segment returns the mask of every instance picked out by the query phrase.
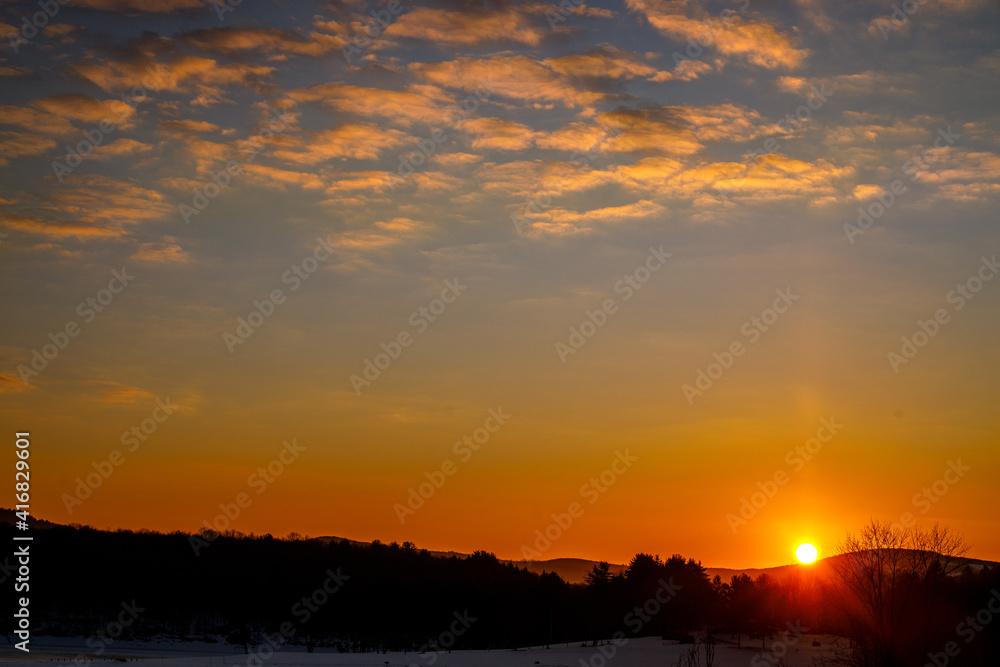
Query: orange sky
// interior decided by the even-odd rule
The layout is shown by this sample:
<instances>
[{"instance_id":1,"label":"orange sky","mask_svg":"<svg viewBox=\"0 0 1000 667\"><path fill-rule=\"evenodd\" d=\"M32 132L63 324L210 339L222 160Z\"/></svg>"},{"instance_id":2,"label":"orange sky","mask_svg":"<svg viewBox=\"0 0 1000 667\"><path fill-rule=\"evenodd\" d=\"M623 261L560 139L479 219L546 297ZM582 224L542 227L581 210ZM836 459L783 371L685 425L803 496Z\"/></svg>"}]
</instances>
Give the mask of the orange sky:
<instances>
[{"instance_id":1,"label":"orange sky","mask_svg":"<svg viewBox=\"0 0 1000 667\"><path fill-rule=\"evenodd\" d=\"M974 557L1000 560L996 389L1000 292L996 215L1000 186L998 9L986 1L926 3L903 22L874 0L829 8L811 0L777 3L599 2L555 18L537 3L405 3L397 13L376 2L241 6L220 19L208 4L166 0L116 12L98 0L67 5L33 38L21 31L24 7L1 4L0 277L0 423L32 434L33 514L58 523L194 531L244 497L232 530L414 542L433 550L490 550L503 558L579 557L624 562L637 552L682 553L715 567L761 567L793 562L795 545L809 540L828 556L843 536L873 518L950 526L967 536Z\"/></svg>"}]
</instances>

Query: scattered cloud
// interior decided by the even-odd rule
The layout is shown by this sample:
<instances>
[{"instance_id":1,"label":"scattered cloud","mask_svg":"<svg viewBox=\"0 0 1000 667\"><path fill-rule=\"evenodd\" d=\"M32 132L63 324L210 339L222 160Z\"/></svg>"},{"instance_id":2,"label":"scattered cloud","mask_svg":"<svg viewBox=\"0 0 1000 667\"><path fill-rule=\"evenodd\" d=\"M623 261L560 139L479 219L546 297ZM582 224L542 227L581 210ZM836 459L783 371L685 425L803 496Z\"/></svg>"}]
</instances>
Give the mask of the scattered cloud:
<instances>
[{"instance_id":1,"label":"scattered cloud","mask_svg":"<svg viewBox=\"0 0 1000 667\"><path fill-rule=\"evenodd\" d=\"M535 134L531 128L523 124L498 118L477 118L462 122L461 128L473 135L471 145L473 149L494 150L523 150L532 147Z\"/></svg>"},{"instance_id":2,"label":"scattered cloud","mask_svg":"<svg viewBox=\"0 0 1000 667\"><path fill-rule=\"evenodd\" d=\"M537 105L548 104L557 104L568 107L586 107L603 98L603 94L581 90L572 84L566 77L540 61L524 55L502 54L486 58L462 58L436 63L411 63L408 69L426 81L442 87L457 89L471 93L479 92L485 98L503 97Z\"/></svg>"},{"instance_id":3,"label":"scattered cloud","mask_svg":"<svg viewBox=\"0 0 1000 667\"><path fill-rule=\"evenodd\" d=\"M129 260L165 264L172 263L188 263L191 259L190 254L179 245L176 238L168 236L163 242L152 242L140 244Z\"/></svg>"},{"instance_id":4,"label":"scattered cloud","mask_svg":"<svg viewBox=\"0 0 1000 667\"><path fill-rule=\"evenodd\" d=\"M74 6L82 8L121 13L155 13L162 14L171 13L183 10L199 9L203 10L207 7L207 3L214 0L74 0Z\"/></svg>"},{"instance_id":5,"label":"scattered cloud","mask_svg":"<svg viewBox=\"0 0 1000 667\"><path fill-rule=\"evenodd\" d=\"M403 14L384 31L388 37L416 39L447 48L476 45L488 42L514 42L537 47L549 31L546 21L540 19L544 10L540 3L529 2L522 5L508 4L498 10L465 8L457 10L423 7L417 7Z\"/></svg>"},{"instance_id":6,"label":"scattered cloud","mask_svg":"<svg viewBox=\"0 0 1000 667\"><path fill-rule=\"evenodd\" d=\"M377 159L384 151L401 146L409 139L407 135L396 130L382 128L372 123L351 123L314 133L300 143L298 150L283 149L274 151L274 157L290 163L302 165L315 165L338 159Z\"/></svg>"},{"instance_id":7,"label":"scattered cloud","mask_svg":"<svg viewBox=\"0 0 1000 667\"><path fill-rule=\"evenodd\" d=\"M274 28L242 28L223 27L199 30L183 34L179 38L182 42L202 51L230 56L247 53L256 53L281 56L290 55L317 57L342 48L346 41L340 37L314 32L307 35Z\"/></svg>"},{"instance_id":8,"label":"scattered cloud","mask_svg":"<svg viewBox=\"0 0 1000 667\"><path fill-rule=\"evenodd\" d=\"M630 9L643 14L650 24L662 34L678 41L686 47L690 43L706 44L721 55L729 58L740 59L754 65L770 69L793 69L799 67L808 55L808 51L797 46L795 40L768 23L733 14L726 18L711 16L698 3L682 0L626 0L626 6Z\"/></svg>"}]
</instances>

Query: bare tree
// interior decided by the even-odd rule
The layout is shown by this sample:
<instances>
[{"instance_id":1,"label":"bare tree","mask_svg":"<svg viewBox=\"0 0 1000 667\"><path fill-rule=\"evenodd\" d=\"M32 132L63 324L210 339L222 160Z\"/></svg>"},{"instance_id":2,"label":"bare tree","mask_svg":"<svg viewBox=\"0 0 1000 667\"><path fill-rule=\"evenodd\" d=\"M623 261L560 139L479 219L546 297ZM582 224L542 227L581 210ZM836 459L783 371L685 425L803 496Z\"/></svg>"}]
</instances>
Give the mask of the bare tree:
<instances>
[{"instance_id":1,"label":"bare tree","mask_svg":"<svg viewBox=\"0 0 1000 667\"><path fill-rule=\"evenodd\" d=\"M948 576L960 566L960 559L969 549L963 538L947 528L934 527L928 530L898 528L887 522L873 520L856 535L849 533L838 549L839 556L832 561L845 594L837 596L848 623L855 650L854 664L870 667L889 667L906 663L919 655L926 640L935 634L942 590L948 581Z\"/></svg>"}]
</instances>

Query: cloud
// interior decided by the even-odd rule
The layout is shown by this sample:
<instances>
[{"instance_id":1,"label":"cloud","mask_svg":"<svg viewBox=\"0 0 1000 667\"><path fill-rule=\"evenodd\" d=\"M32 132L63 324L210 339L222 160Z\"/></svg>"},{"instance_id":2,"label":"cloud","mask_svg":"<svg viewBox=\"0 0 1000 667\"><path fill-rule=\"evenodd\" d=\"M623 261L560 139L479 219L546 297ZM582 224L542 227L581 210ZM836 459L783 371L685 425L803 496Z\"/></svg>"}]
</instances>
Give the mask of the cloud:
<instances>
[{"instance_id":1,"label":"cloud","mask_svg":"<svg viewBox=\"0 0 1000 667\"><path fill-rule=\"evenodd\" d=\"M687 164L675 158L657 157L645 158L632 165L618 165L607 172L624 190L649 192L659 197L699 200L708 195L713 200L722 194L747 200L764 201L800 197L814 198L840 195L841 187L839 182L854 174L854 167L841 167L822 159L812 163L773 153L760 156L748 164L733 162L703 162Z\"/></svg>"},{"instance_id":2,"label":"cloud","mask_svg":"<svg viewBox=\"0 0 1000 667\"><path fill-rule=\"evenodd\" d=\"M942 186L939 192L941 197L952 201L965 202L969 203L974 202L984 203L1000 201L1000 183L982 183L960 184L950 184Z\"/></svg>"},{"instance_id":3,"label":"cloud","mask_svg":"<svg viewBox=\"0 0 1000 667\"><path fill-rule=\"evenodd\" d=\"M481 155L461 152L454 152L452 153L440 153L433 155L431 160L445 167L458 167L467 165L482 161L483 157Z\"/></svg>"},{"instance_id":4,"label":"cloud","mask_svg":"<svg viewBox=\"0 0 1000 667\"><path fill-rule=\"evenodd\" d=\"M387 221L380 221L375 223L375 227L391 232L399 232L410 233L415 232L426 227L427 225L412 219L404 217L397 217Z\"/></svg>"},{"instance_id":5,"label":"cloud","mask_svg":"<svg viewBox=\"0 0 1000 667\"><path fill-rule=\"evenodd\" d=\"M817 28L825 33L830 34L838 27L838 23L828 14L822 4L821 0L794 0L794 4L798 10L799 14Z\"/></svg>"},{"instance_id":6,"label":"cloud","mask_svg":"<svg viewBox=\"0 0 1000 667\"><path fill-rule=\"evenodd\" d=\"M325 187L324 179L315 173L284 170L257 164L247 164L242 168L252 182L284 192L288 190L288 186L293 186L309 190L319 190Z\"/></svg>"},{"instance_id":7,"label":"cloud","mask_svg":"<svg viewBox=\"0 0 1000 667\"><path fill-rule=\"evenodd\" d=\"M26 232L62 238L75 238L81 240L86 240L98 238L112 238L118 236L116 232L109 229L63 222L51 218L29 217L0 211L0 223L9 228Z\"/></svg>"},{"instance_id":8,"label":"cloud","mask_svg":"<svg viewBox=\"0 0 1000 667\"><path fill-rule=\"evenodd\" d=\"M182 10L202 9L206 8L206 0L73 0L73 6L77 7L102 11L126 13L171 13Z\"/></svg>"},{"instance_id":9,"label":"cloud","mask_svg":"<svg viewBox=\"0 0 1000 667\"><path fill-rule=\"evenodd\" d=\"M11 66L0 64L0 77L8 77L23 76L32 72L31 68L16 66Z\"/></svg>"},{"instance_id":10,"label":"cloud","mask_svg":"<svg viewBox=\"0 0 1000 667\"><path fill-rule=\"evenodd\" d=\"M604 143L611 135L608 129L593 125L578 122L574 122L550 133L535 133L535 144L540 148L568 151L588 152L596 149Z\"/></svg>"},{"instance_id":11,"label":"cloud","mask_svg":"<svg viewBox=\"0 0 1000 667\"><path fill-rule=\"evenodd\" d=\"M749 141L758 137L783 132L778 125L765 122L761 115L756 111L742 106L727 103L718 105L670 107L677 116L692 127L697 138L706 141L717 141L722 140L738 142Z\"/></svg>"},{"instance_id":12,"label":"cloud","mask_svg":"<svg viewBox=\"0 0 1000 667\"><path fill-rule=\"evenodd\" d=\"M91 152L91 157L98 160L116 158L127 156L135 156L148 154L153 150L153 146L149 144L144 143L128 138L122 138L110 143L95 147Z\"/></svg>"},{"instance_id":13,"label":"cloud","mask_svg":"<svg viewBox=\"0 0 1000 667\"><path fill-rule=\"evenodd\" d=\"M543 61L549 67L567 77L586 78L603 78L627 80L639 77L653 77L659 73L657 69L642 61L637 54L629 53L614 47L606 45L590 51L553 58Z\"/></svg>"},{"instance_id":14,"label":"cloud","mask_svg":"<svg viewBox=\"0 0 1000 667\"><path fill-rule=\"evenodd\" d=\"M459 89L470 93L479 92L490 98L498 96L536 104L547 103L557 103L569 108L576 106L588 106L603 98L602 94L579 90L562 75L543 63L527 56L519 55L502 54L483 59L463 58L437 63L413 63L408 66L410 70L427 81L443 87Z\"/></svg>"},{"instance_id":15,"label":"cloud","mask_svg":"<svg viewBox=\"0 0 1000 667\"><path fill-rule=\"evenodd\" d=\"M529 212L525 216L533 222L523 229L527 235L553 235L560 236L594 232L606 225L661 215L666 209L661 205L648 200L641 200L627 205L595 209L582 212L559 208L548 210L535 214Z\"/></svg>"},{"instance_id":16,"label":"cloud","mask_svg":"<svg viewBox=\"0 0 1000 667\"><path fill-rule=\"evenodd\" d=\"M761 156L752 161L748 168L742 165L735 171L727 164L708 165L681 173L678 178L686 188L702 186L710 183L713 189L727 191L752 199L761 201L791 197L813 197L838 194L837 181L853 175L855 169L849 166L839 167L823 159L811 163L775 153Z\"/></svg>"},{"instance_id":17,"label":"cloud","mask_svg":"<svg viewBox=\"0 0 1000 667\"><path fill-rule=\"evenodd\" d=\"M29 388L30 386L20 380L4 374L0 374L0 393L19 393Z\"/></svg>"},{"instance_id":18,"label":"cloud","mask_svg":"<svg viewBox=\"0 0 1000 667\"><path fill-rule=\"evenodd\" d=\"M676 159L661 157L652 157L643 159L632 165L620 165L613 168L617 180L626 190L649 190L666 191L671 183L671 179L684 168L684 164Z\"/></svg>"},{"instance_id":19,"label":"cloud","mask_svg":"<svg viewBox=\"0 0 1000 667\"><path fill-rule=\"evenodd\" d=\"M644 15L651 25L662 34L683 43L687 47L690 43L705 45L723 56L742 59L754 65L770 69L782 68L793 69L801 65L809 51L798 48L790 37L780 32L771 24L755 20L750 20L734 14L725 19L711 16L697 4L683 0L626 0L627 7ZM688 53L693 59L699 56Z\"/></svg>"},{"instance_id":20,"label":"cloud","mask_svg":"<svg viewBox=\"0 0 1000 667\"><path fill-rule=\"evenodd\" d=\"M129 260L156 263L187 263L191 260L189 253L176 243L177 239L173 237L167 236L164 242L152 242L140 244Z\"/></svg>"},{"instance_id":21,"label":"cloud","mask_svg":"<svg viewBox=\"0 0 1000 667\"><path fill-rule=\"evenodd\" d=\"M25 132L0 131L0 166L7 165L12 158L43 154L55 148L57 144L53 139L37 134Z\"/></svg>"},{"instance_id":22,"label":"cloud","mask_svg":"<svg viewBox=\"0 0 1000 667\"><path fill-rule=\"evenodd\" d=\"M532 147L535 134L533 130L526 125L498 118L476 118L461 122L461 129L473 135L472 142L472 147L477 149L496 150L523 150Z\"/></svg>"},{"instance_id":23,"label":"cloud","mask_svg":"<svg viewBox=\"0 0 1000 667\"><path fill-rule=\"evenodd\" d=\"M346 192L353 192L366 190L380 192L388 190L394 176L382 171L362 171L360 172L336 172L328 177L329 183L325 191L329 194L338 194Z\"/></svg>"},{"instance_id":24,"label":"cloud","mask_svg":"<svg viewBox=\"0 0 1000 667\"><path fill-rule=\"evenodd\" d=\"M313 165L336 159L350 158L357 159L377 159L385 150L403 145L410 137L403 133L392 129L385 129L371 123L349 123L330 129L314 133L301 143L300 150L275 150L273 154L276 158L296 164Z\"/></svg>"},{"instance_id":25,"label":"cloud","mask_svg":"<svg viewBox=\"0 0 1000 667\"><path fill-rule=\"evenodd\" d=\"M464 9L456 11L424 7L417 7L400 16L394 23L386 28L385 34L393 38L411 38L450 48L475 45L488 42L509 41L537 47L549 31L546 26L535 18L545 9L538 3L529 3L522 5L508 5L499 10L480 10Z\"/></svg>"},{"instance_id":26,"label":"cloud","mask_svg":"<svg viewBox=\"0 0 1000 667\"><path fill-rule=\"evenodd\" d=\"M70 120L93 126L105 121L113 123L120 129L128 129L134 126L134 118L137 110L132 106L120 100L101 100L82 94L60 94L35 100L31 105L48 113Z\"/></svg>"},{"instance_id":27,"label":"cloud","mask_svg":"<svg viewBox=\"0 0 1000 667\"><path fill-rule=\"evenodd\" d=\"M812 83L817 86L823 84L837 95L854 95L864 97L869 97L874 93L881 93L896 98L904 96L911 97L912 93L910 86L921 81L920 76L910 72L898 72L892 73L868 70L856 73L838 75L813 80ZM803 86L808 85L803 78L790 78L786 80L785 86ZM801 92L804 88L800 87L794 92Z\"/></svg>"},{"instance_id":28,"label":"cloud","mask_svg":"<svg viewBox=\"0 0 1000 667\"><path fill-rule=\"evenodd\" d=\"M687 155L699 152L704 148L703 144L695 138L692 128L685 124L681 118L667 107L660 107L641 110L631 110L625 109L599 114L599 121L618 133L603 144L606 150L618 152L648 152Z\"/></svg>"},{"instance_id":29,"label":"cloud","mask_svg":"<svg viewBox=\"0 0 1000 667\"><path fill-rule=\"evenodd\" d=\"M312 32L307 36L299 32L290 32L275 28L240 28L221 27L193 31L179 36L180 41L202 51L232 56L250 52L270 55L283 54L317 57L341 48L346 42L341 37Z\"/></svg>"},{"instance_id":30,"label":"cloud","mask_svg":"<svg viewBox=\"0 0 1000 667\"><path fill-rule=\"evenodd\" d=\"M93 388L89 395L89 399L95 402L113 405L126 404L155 400L157 396L145 390L115 382L103 381L88 381L87 385Z\"/></svg>"},{"instance_id":31,"label":"cloud","mask_svg":"<svg viewBox=\"0 0 1000 667\"><path fill-rule=\"evenodd\" d=\"M896 117L884 117L877 114L846 111L842 115L841 122L828 128L824 131L822 140L824 144L840 149L852 145L885 145L919 142L927 138L928 128L940 125L940 121L931 117L923 116L906 120Z\"/></svg>"},{"instance_id":32,"label":"cloud","mask_svg":"<svg viewBox=\"0 0 1000 667\"><path fill-rule=\"evenodd\" d=\"M602 18L614 18L618 14L610 9L595 7L589 7L584 4L579 4L573 14L584 16Z\"/></svg>"},{"instance_id":33,"label":"cloud","mask_svg":"<svg viewBox=\"0 0 1000 667\"><path fill-rule=\"evenodd\" d=\"M180 135L177 139L177 147L182 150L187 160L193 163L197 174L208 175L219 169L220 165L224 165L232 156L236 155L237 147L231 144L204 140L198 136ZM193 182L191 185L196 186ZM187 187L183 189L191 189Z\"/></svg>"},{"instance_id":34,"label":"cloud","mask_svg":"<svg viewBox=\"0 0 1000 667\"><path fill-rule=\"evenodd\" d=\"M84 27L71 24L62 23L60 24L51 24L46 26L42 31L46 38L57 41L59 44L64 45L73 43L78 35L84 31Z\"/></svg>"},{"instance_id":35,"label":"cloud","mask_svg":"<svg viewBox=\"0 0 1000 667\"><path fill-rule=\"evenodd\" d=\"M927 168L917 173L915 178L923 184L938 187L936 197L956 201L996 201L1000 188L1000 155L985 151L978 151L953 147L944 147L933 151L928 157Z\"/></svg>"},{"instance_id":36,"label":"cloud","mask_svg":"<svg viewBox=\"0 0 1000 667\"><path fill-rule=\"evenodd\" d=\"M24 128L27 132L0 131L0 165L7 164L10 158L41 154L55 147L56 143L51 137L79 136L80 129L72 121L79 123L83 129L92 130L98 127L102 121L113 123L116 128L127 129L134 126L135 108L119 100L101 100L82 94L61 94L36 99L27 106L14 106L0 105L0 124Z\"/></svg>"},{"instance_id":37,"label":"cloud","mask_svg":"<svg viewBox=\"0 0 1000 667\"><path fill-rule=\"evenodd\" d=\"M130 91L137 87L155 91L196 94L193 104L206 106L226 100L222 91L232 86L260 88L264 79L276 70L272 67L242 62L230 63L220 63L213 59L191 56L181 56L162 63L155 62L148 54L144 53L132 57L102 60L93 57L74 64L71 68L79 75L108 92Z\"/></svg>"},{"instance_id":38,"label":"cloud","mask_svg":"<svg viewBox=\"0 0 1000 667\"><path fill-rule=\"evenodd\" d=\"M386 118L407 128L416 122L443 126L450 114L445 105L451 101L445 93L434 86L412 85L406 90L393 90L351 85L343 83L327 83L288 92L287 98L296 102L316 102L334 111L356 115L366 119L377 117Z\"/></svg>"},{"instance_id":39,"label":"cloud","mask_svg":"<svg viewBox=\"0 0 1000 667\"><path fill-rule=\"evenodd\" d=\"M446 174L439 171L422 171L414 174L412 177L416 183L418 191L425 192L437 192L457 189L461 187L465 184L464 180L455 176Z\"/></svg>"},{"instance_id":40,"label":"cloud","mask_svg":"<svg viewBox=\"0 0 1000 667\"><path fill-rule=\"evenodd\" d=\"M127 181L99 175L85 175L73 181L78 184L70 188L65 184L48 194L36 208L39 212L31 217L4 213L0 214L0 220L6 226L44 235L85 239L121 237L126 234L128 226L160 219L177 210L159 193Z\"/></svg>"},{"instance_id":41,"label":"cloud","mask_svg":"<svg viewBox=\"0 0 1000 667\"><path fill-rule=\"evenodd\" d=\"M41 110L27 107L0 105L0 124L18 126L31 131L46 135L64 136L72 133L76 133L77 129L66 119L54 114Z\"/></svg>"},{"instance_id":42,"label":"cloud","mask_svg":"<svg viewBox=\"0 0 1000 667\"><path fill-rule=\"evenodd\" d=\"M159 122L159 127L170 132L191 133L195 133L218 132L220 129L218 125L205 121L199 121L191 119L180 119L178 120L167 120Z\"/></svg>"},{"instance_id":43,"label":"cloud","mask_svg":"<svg viewBox=\"0 0 1000 667\"><path fill-rule=\"evenodd\" d=\"M870 199L883 192L885 188L881 186L872 184L858 184L854 189L852 193L852 197L857 200L862 201Z\"/></svg>"},{"instance_id":44,"label":"cloud","mask_svg":"<svg viewBox=\"0 0 1000 667\"><path fill-rule=\"evenodd\" d=\"M763 136L783 132L778 125L766 123L758 112L742 106L726 103L721 105L654 107L638 110L623 109L600 114L598 119L601 124L614 129L618 133L601 144L604 150L620 152L639 152L687 155L699 152L705 147L702 142L713 141L745 142Z\"/></svg>"},{"instance_id":45,"label":"cloud","mask_svg":"<svg viewBox=\"0 0 1000 667\"><path fill-rule=\"evenodd\" d=\"M649 78L652 82L680 81L691 81L697 79L704 74L713 71L714 67L708 63L699 60L687 59L678 63L672 71L662 71Z\"/></svg>"},{"instance_id":46,"label":"cloud","mask_svg":"<svg viewBox=\"0 0 1000 667\"><path fill-rule=\"evenodd\" d=\"M490 163L485 164L476 175L480 190L526 200L538 197L553 197L568 193L586 191L615 181L615 175L607 171L597 170L573 162L530 160L509 162L500 164Z\"/></svg>"}]
</instances>

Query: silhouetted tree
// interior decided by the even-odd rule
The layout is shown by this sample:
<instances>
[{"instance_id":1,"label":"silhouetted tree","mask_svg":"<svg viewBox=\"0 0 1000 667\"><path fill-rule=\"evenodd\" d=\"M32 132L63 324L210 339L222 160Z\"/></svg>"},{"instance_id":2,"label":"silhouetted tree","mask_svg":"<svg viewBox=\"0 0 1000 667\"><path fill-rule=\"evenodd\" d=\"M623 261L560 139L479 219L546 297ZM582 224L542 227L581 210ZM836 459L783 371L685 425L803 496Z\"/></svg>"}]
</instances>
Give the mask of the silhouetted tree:
<instances>
[{"instance_id":1,"label":"silhouetted tree","mask_svg":"<svg viewBox=\"0 0 1000 667\"><path fill-rule=\"evenodd\" d=\"M870 667L892 667L923 663L927 653L946 643L960 617L953 599L954 580L950 576L956 569L959 557L969 549L962 538L949 530L935 526L930 530L896 528L889 523L873 520L856 535L849 533L839 548L839 557L833 561L842 588L835 596L847 621L847 628L855 647L854 664Z\"/></svg>"}]
</instances>

